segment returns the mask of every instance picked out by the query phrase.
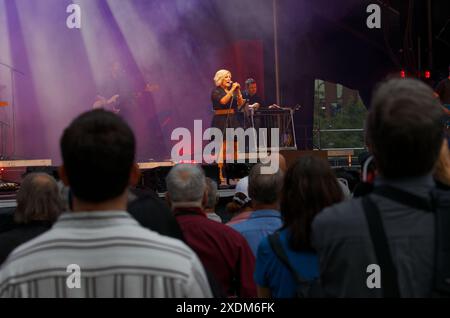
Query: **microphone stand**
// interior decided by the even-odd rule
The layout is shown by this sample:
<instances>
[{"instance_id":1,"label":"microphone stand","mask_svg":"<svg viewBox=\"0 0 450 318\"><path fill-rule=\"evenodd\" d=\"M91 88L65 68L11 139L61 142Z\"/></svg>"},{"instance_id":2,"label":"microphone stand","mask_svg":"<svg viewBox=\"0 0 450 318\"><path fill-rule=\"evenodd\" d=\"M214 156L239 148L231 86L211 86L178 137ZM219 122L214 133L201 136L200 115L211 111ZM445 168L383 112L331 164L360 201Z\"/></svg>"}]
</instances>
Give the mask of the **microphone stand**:
<instances>
[{"instance_id":1,"label":"microphone stand","mask_svg":"<svg viewBox=\"0 0 450 318\"><path fill-rule=\"evenodd\" d=\"M230 114L231 110L234 100L234 94L233 94L231 99L230 104L228 107L227 111L227 115L225 128L225 133L226 131L226 129L229 128L229 126L228 128Z\"/></svg>"},{"instance_id":2,"label":"microphone stand","mask_svg":"<svg viewBox=\"0 0 450 318\"><path fill-rule=\"evenodd\" d=\"M251 108L249 107L250 99L247 99L247 106L249 109L251 124L252 130L253 128L254 142L255 144L253 145L254 149L254 151L258 152L258 138L255 125L254 118L255 112L254 108ZM249 151L248 151L249 153L251 152ZM261 105L260 106L261 108Z\"/></svg>"},{"instance_id":3,"label":"microphone stand","mask_svg":"<svg viewBox=\"0 0 450 318\"><path fill-rule=\"evenodd\" d=\"M0 61L0 65L5 67L9 69L11 78L11 98L12 120L12 125L13 143L13 147L12 156L10 157L14 158L15 153L16 149L16 136L15 115L15 93L14 74L17 73L23 75L25 75L25 73L19 70L12 66L7 64ZM4 159L8 157L3 154L2 155L2 159ZM4 138L3 134L1 138Z\"/></svg>"},{"instance_id":4,"label":"microphone stand","mask_svg":"<svg viewBox=\"0 0 450 318\"><path fill-rule=\"evenodd\" d=\"M226 132L229 125L229 121L231 109L234 101L234 92L233 92L231 100L227 110L227 115L225 129L225 136L224 134L225 140L225 154L224 152L225 158L224 167L227 172L228 169L226 168L227 154L227 147L228 149L226 134L227 136ZM227 182L229 185L229 178L227 173ZM234 149L234 144L233 147Z\"/></svg>"}]
</instances>

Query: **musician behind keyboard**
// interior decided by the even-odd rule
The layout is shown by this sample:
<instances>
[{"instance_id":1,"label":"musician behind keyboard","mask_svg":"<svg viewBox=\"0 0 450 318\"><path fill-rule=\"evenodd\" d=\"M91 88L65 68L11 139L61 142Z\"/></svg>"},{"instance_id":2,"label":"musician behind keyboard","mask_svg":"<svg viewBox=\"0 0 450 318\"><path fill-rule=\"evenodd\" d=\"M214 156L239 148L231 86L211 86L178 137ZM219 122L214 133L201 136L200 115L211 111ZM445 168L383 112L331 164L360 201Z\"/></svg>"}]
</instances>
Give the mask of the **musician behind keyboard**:
<instances>
[{"instance_id":1,"label":"musician behind keyboard","mask_svg":"<svg viewBox=\"0 0 450 318\"><path fill-rule=\"evenodd\" d=\"M248 108L251 110L258 110L264 108L264 102L260 96L258 94L258 89L257 84L255 80L251 78L250 78L246 80L245 84L246 90L242 93L244 100L246 100L248 104Z\"/></svg>"}]
</instances>

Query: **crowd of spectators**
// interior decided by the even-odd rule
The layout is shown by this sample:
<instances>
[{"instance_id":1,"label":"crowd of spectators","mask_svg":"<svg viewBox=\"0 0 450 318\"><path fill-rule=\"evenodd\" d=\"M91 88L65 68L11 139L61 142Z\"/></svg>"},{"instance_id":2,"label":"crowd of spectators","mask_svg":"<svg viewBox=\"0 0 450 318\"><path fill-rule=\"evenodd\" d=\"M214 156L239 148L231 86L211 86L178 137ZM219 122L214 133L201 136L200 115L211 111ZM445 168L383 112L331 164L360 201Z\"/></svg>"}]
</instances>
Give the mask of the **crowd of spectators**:
<instances>
[{"instance_id":1,"label":"crowd of spectators","mask_svg":"<svg viewBox=\"0 0 450 318\"><path fill-rule=\"evenodd\" d=\"M415 79L392 79L379 85L375 91L366 121L365 134L367 152L360 157L361 171L333 170L327 161L315 156L303 156L288 165L281 154L277 171L271 174L263 173L264 163L254 164L248 176L239 181L224 214L219 209L218 183L206 177L200 165L178 163L167 175L165 201L152 191L136 188L141 174L135 160L136 141L131 129L118 115L102 110L94 110L81 115L66 128L59 142L63 161L58 174L67 191L61 191L54 177L41 173L28 174L22 181L12 224L0 227L0 297L243 297L293 298L298 297L430 297L434 295L450 295L448 283L449 271L444 265L449 264L446 240L450 236L450 153L442 106L429 87ZM67 268L75 265L82 271L81 283L75 289L67 285ZM381 278L372 273L381 267Z\"/></svg>"}]
</instances>

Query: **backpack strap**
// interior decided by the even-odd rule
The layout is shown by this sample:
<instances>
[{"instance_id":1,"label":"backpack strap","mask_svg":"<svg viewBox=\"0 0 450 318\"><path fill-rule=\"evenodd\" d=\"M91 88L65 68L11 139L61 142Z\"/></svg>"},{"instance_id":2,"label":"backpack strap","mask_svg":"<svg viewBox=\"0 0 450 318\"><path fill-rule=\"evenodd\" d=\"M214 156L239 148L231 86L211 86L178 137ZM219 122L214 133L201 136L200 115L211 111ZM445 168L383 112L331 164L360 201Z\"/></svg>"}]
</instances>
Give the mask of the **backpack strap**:
<instances>
[{"instance_id":1,"label":"backpack strap","mask_svg":"<svg viewBox=\"0 0 450 318\"><path fill-rule=\"evenodd\" d=\"M308 283L294 268L290 262L286 253L281 243L279 232L276 232L271 235L268 236L269 243L271 247L275 254L282 263L287 267L290 272L294 277L298 285L304 284Z\"/></svg>"},{"instance_id":2,"label":"backpack strap","mask_svg":"<svg viewBox=\"0 0 450 318\"><path fill-rule=\"evenodd\" d=\"M399 290L397 272L393 262L386 234L383 225L379 208L370 198L369 196L365 196L362 200L365 215L368 223L370 236L375 252L378 263L381 269L381 284L383 292L383 296L387 298L399 298L400 294Z\"/></svg>"},{"instance_id":3,"label":"backpack strap","mask_svg":"<svg viewBox=\"0 0 450 318\"><path fill-rule=\"evenodd\" d=\"M413 194L395 187L391 186L384 185L384 186L375 187L372 193L382 196L389 199L400 203L403 205L416 209L423 210L429 212L435 212L435 204L431 198L427 199Z\"/></svg>"},{"instance_id":4,"label":"backpack strap","mask_svg":"<svg viewBox=\"0 0 450 318\"><path fill-rule=\"evenodd\" d=\"M435 258L433 296L446 297L450 296L450 231L448 231L450 224L450 199L450 195L449 191L434 189L430 192L430 199L426 199L422 197L414 195L410 193L392 186L382 186L377 188L372 192L415 209L419 209L427 212L431 212L435 214L435 235L436 239ZM378 261L380 259L377 254ZM382 286L386 286L384 282ZM372 234L372 241L374 241ZM364 206L364 198L363 203Z\"/></svg>"}]
</instances>

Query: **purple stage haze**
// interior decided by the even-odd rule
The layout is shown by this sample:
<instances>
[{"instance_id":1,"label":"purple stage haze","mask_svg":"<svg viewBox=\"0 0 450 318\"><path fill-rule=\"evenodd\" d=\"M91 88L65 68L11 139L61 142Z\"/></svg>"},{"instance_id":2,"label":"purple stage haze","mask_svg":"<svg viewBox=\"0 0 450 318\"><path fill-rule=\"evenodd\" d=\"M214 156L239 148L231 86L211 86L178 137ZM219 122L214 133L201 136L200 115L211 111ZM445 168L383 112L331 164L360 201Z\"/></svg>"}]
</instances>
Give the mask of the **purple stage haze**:
<instances>
[{"instance_id":1,"label":"purple stage haze","mask_svg":"<svg viewBox=\"0 0 450 318\"><path fill-rule=\"evenodd\" d=\"M128 98L127 106L122 108L121 115L129 122L138 139L137 161L170 159L172 145L171 132L181 126L192 130L196 119L203 120L204 129L209 127L213 113L210 99L214 74L219 69L227 67L241 84L248 77L256 78L267 105L276 102L273 4L277 3L279 55L280 103L284 107L303 106L294 116L297 133L297 143L303 149L312 149L313 136L314 79L320 79L338 83L358 91L367 105L373 85L389 73L398 69L398 62L393 54L388 31L368 29L365 23L367 17L366 8L370 0L330 1L326 0L63 0L0 0L0 101L9 102L10 106L0 109L0 156L19 159L53 159L55 165L60 164L59 139L65 127L78 115L91 109L98 94L108 98L117 93ZM81 6L81 29L70 29L65 25L69 14L65 10L71 3ZM112 64L121 64L120 81L112 81ZM10 69L1 63L13 66L18 70L11 81ZM152 94L143 93L146 83L152 84Z\"/></svg>"},{"instance_id":2,"label":"purple stage haze","mask_svg":"<svg viewBox=\"0 0 450 318\"><path fill-rule=\"evenodd\" d=\"M212 5L202 0L173 0L165 1L83 0L73 1L51 0L0 0L0 62L10 65L24 73L14 73L15 105L15 139L13 135L13 115L11 106L0 110L0 120L7 124L4 137L7 143L2 155L23 159L52 158L55 164L60 164L59 140L64 128L80 113L90 110L97 95L110 95L111 65L116 61L122 65L123 73L133 97L132 110L128 109L124 115L136 133L138 144L137 161L169 159L172 144L170 137L172 130L177 127L192 128L194 119L201 119L208 125L211 119L210 96L215 71L221 68L221 48L231 44ZM70 3L80 4L82 11L82 29L69 29L66 25L66 8ZM10 71L6 66L0 66L0 100L12 101ZM146 83L154 84L154 91L150 94L141 94Z\"/></svg>"}]
</instances>

